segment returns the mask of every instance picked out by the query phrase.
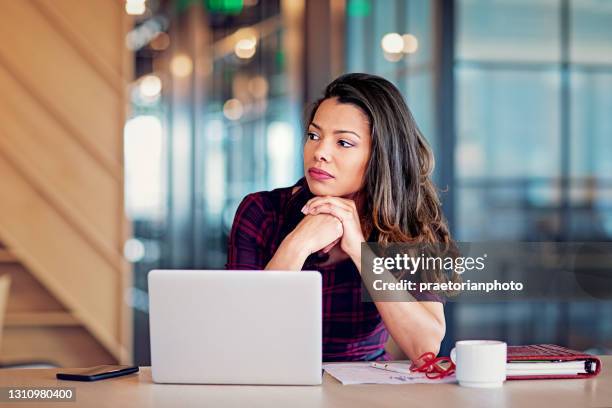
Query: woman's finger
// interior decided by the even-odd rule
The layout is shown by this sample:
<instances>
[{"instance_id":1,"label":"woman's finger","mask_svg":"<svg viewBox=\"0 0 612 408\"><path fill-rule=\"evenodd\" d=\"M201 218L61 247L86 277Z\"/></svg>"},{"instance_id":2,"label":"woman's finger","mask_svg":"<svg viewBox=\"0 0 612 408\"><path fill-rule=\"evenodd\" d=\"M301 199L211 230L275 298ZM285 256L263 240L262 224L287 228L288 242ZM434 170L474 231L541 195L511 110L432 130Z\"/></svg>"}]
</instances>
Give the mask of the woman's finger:
<instances>
[{"instance_id":1,"label":"woman's finger","mask_svg":"<svg viewBox=\"0 0 612 408\"><path fill-rule=\"evenodd\" d=\"M333 203L338 205L345 206L345 205L350 207L352 200L331 196L324 196L322 197L314 197L307 201L303 209L304 209L324 203Z\"/></svg>"},{"instance_id":2,"label":"woman's finger","mask_svg":"<svg viewBox=\"0 0 612 408\"><path fill-rule=\"evenodd\" d=\"M321 204L316 207L309 210L309 213L314 215L323 213L332 215L342 222L344 223L352 218L352 213L340 207L329 204Z\"/></svg>"},{"instance_id":3,"label":"woman's finger","mask_svg":"<svg viewBox=\"0 0 612 408\"><path fill-rule=\"evenodd\" d=\"M340 199L335 197L317 197L316 199L312 199L303 207L302 211L304 214L313 213L314 209L324 205L328 205L335 206L344 210L350 213L354 213L354 207L347 201L351 200Z\"/></svg>"}]
</instances>

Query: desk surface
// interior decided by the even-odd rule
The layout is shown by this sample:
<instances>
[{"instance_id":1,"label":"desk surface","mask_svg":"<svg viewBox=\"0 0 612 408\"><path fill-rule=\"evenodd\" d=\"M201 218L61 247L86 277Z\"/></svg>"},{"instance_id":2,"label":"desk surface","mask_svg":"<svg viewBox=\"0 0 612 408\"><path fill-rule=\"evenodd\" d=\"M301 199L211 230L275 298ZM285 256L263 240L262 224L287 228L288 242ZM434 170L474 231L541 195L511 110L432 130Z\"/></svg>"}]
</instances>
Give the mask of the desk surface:
<instances>
[{"instance_id":1,"label":"desk surface","mask_svg":"<svg viewBox=\"0 0 612 408\"><path fill-rule=\"evenodd\" d=\"M0 387L75 387L77 402L53 403L48 406L85 407L117 407L124 406L155 407L191 406L232 407L348 407L352 408L367 407L465 407L540 407L544 405L552 408L567 407L612 407L612 356L602 356L603 370L597 377L584 380L548 380L508 381L501 389L472 389L460 387L455 384L371 385L354 385L344 386L325 373L322 386L248 386L226 385L165 385L152 383L150 367L142 367L140 373L118 378L88 383L55 380L56 369L12 369L0 370ZM14 407L23 407L30 404L19 403Z\"/></svg>"}]
</instances>

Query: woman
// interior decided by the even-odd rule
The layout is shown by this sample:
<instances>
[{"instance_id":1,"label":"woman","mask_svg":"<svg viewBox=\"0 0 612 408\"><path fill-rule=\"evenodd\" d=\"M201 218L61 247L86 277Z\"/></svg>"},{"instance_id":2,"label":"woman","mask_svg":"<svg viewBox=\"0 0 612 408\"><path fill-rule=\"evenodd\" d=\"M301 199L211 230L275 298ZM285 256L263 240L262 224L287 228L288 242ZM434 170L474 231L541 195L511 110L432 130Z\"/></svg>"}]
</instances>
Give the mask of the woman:
<instances>
[{"instance_id":1,"label":"woman","mask_svg":"<svg viewBox=\"0 0 612 408\"><path fill-rule=\"evenodd\" d=\"M307 124L307 136L303 156L305 177L292 187L251 194L244 199L238 208L229 240L228 269L319 270L323 278L323 355L325 361L343 361L389 359L384 348L389 332L400 348L414 362L427 351L437 354L445 331L445 323L442 298L430 293L415 294L420 302L361 302L361 243L366 241L384 244L394 242L452 242L441 212L437 194L430 177L433 167L433 156L400 93L389 81L377 76L353 73L341 76L328 85L322 98L316 102Z\"/></svg>"}]
</instances>

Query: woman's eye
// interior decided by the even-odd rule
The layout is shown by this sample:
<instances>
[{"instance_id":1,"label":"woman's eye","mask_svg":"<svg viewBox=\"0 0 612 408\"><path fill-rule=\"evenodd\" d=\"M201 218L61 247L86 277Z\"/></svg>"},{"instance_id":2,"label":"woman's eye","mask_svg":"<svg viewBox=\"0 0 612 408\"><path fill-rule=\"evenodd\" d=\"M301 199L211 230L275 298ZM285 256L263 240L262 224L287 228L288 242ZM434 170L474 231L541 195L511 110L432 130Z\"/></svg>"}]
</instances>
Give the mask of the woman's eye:
<instances>
[{"instance_id":1,"label":"woman's eye","mask_svg":"<svg viewBox=\"0 0 612 408\"><path fill-rule=\"evenodd\" d=\"M310 131L307 135L310 140L318 140L319 138L320 137L316 134L311 132Z\"/></svg>"},{"instance_id":2,"label":"woman's eye","mask_svg":"<svg viewBox=\"0 0 612 408\"><path fill-rule=\"evenodd\" d=\"M349 147L353 147L354 145L344 140L340 140L339 142L338 140L338 145L339 144L343 147L347 148Z\"/></svg>"}]
</instances>

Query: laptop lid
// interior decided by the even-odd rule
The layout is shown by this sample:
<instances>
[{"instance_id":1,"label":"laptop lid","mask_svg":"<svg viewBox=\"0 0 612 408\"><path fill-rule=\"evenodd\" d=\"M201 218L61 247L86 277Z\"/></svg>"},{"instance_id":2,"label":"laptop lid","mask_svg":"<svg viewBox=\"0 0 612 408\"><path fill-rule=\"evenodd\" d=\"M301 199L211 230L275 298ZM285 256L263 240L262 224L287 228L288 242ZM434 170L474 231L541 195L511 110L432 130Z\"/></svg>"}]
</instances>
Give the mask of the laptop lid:
<instances>
[{"instance_id":1,"label":"laptop lid","mask_svg":"<svg viewBox=\"0 0 612 408\"><path fill-rule=\"evenodd\" d=\"M322 376L322 286L320 273L315 271L288 272L284 271L172 270L152 270L148 276L152 375L155 382L168 383L237 384L320 384Z\"/></svg>"}]
</instances>

